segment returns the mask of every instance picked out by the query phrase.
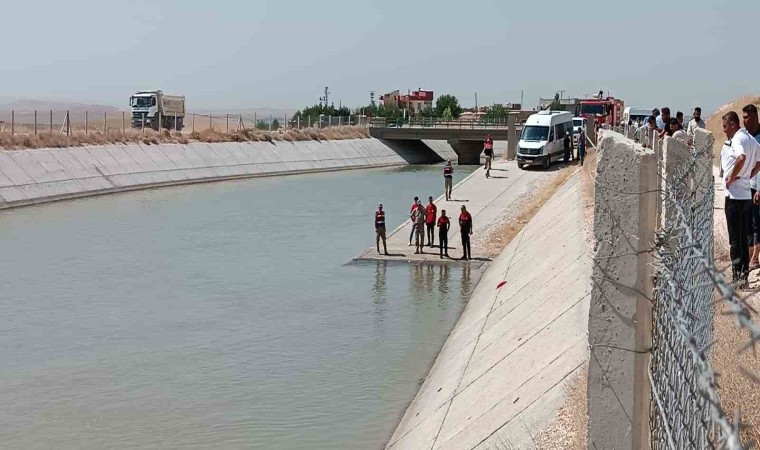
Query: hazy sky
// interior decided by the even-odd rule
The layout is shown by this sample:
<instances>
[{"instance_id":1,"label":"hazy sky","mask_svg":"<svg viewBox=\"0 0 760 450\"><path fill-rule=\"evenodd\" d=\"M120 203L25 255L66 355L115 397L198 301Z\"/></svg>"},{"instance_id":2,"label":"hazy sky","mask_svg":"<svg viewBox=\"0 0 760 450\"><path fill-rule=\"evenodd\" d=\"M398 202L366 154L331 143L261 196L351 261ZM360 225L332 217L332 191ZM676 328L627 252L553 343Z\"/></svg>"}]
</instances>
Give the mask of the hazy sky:
<instances>
[{"instance_id":1,"label":"hazy sky","mask_svg":"<svg viewBox=\"0 0 760 450\"><path fill-rule=\"evenodd\" d=\"M369 103L369 93L424 88L456 95L464 105L472 105L477 91L479 104L519 101L522 89L529 108L562 88L569 97L604 90L624 99L628 105L663 106L686 109L699 104L711 110L744 93L756 93L760 84L760 60L755 53L760 5L758 0L668 1L564 0L544 1L446 0L251 0L247 1L171 0L42 0L34 2L4 1L0 26L3 60L0 70L0 98L55 99L124 106L133 90L153 88L187 96L189 108L297 107L316 103L324 86L330 86L332 100L353 106Z\"/></svg>"}]
</instances>

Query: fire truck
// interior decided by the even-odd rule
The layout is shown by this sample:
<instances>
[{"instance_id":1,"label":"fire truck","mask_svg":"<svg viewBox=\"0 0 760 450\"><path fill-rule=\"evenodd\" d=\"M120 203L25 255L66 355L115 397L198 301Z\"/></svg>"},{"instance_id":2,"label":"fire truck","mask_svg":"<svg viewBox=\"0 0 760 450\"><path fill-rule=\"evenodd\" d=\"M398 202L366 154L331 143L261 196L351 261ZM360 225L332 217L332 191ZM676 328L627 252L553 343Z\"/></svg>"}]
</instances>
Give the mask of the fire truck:
<instances>
[{"instance_id":1,"label":"fire truck","mask_svg":"<svg viewBox=\"0 0 760 450\"><path fill-rule=\"evenodd\" d=\"M601 94L598 98L585 99L580 101L578 116L583 117L589 120L593 119L596 124L601 125L607 124L611 126L618 126L620 125L624 109L624 103L621 99L617 99L613 97L602 98Z\"/></svg>"}]
</instances>

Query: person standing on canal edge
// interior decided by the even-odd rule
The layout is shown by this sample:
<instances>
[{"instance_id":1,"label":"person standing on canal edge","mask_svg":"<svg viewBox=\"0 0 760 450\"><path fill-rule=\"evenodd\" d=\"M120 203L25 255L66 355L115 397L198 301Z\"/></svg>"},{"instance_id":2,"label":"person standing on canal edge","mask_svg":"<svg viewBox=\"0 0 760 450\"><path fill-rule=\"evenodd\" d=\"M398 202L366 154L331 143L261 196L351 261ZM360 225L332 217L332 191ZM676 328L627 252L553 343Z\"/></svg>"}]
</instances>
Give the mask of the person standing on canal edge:
<instances>
[{"instance_id":1,"label":"person standing on canal edge","mask_svg":"<svg viewBox=\"0 0 760 450\"><path fill-rule=\"evenodd\" d=\"M446 210L442 210L442 215L438 218L437 225L439 228L439 238L440 258L442 259L444 255L448 258L449 257L448 250L448 232L450 228L450 221L446 214Z\"/></svg>"},{"instance_id":2,"label":"person standing on canal edge","mask_svg":"<svg viewBox=\"0 0 760 450\"><path fill-rule=\"evenodd\" d=\"M585 130L581 126L578 136L578 149L579 165L582 166L584 161L585 153L586 142Z\"/></svg>"},{"instance_id":3,"label":"person standing on canal edge","mask_svg":"<svg viewBox=\"0 0 760 450\"><path fill-rule=\"evenodd\" d=\"M414 221L413 215L417 208L419 201L418 196L414 196L414 201L410 209L410 218L412 221L412 229L410 233L409 240L409 246L412 246L412 242L415 234L415 230Z\"/></svg>"},{"instance_id":4,"label":"person standing on canal edge","mask_svg":"<svg viewBox=\"0 0 760 450\"><path fill-rule=\"evenodd\" d=\"M384 251L384 255L388 255L386 243L386 234L385 215L382 204L378 204L378 209L375 213L375 220L376 242L377 250L380 254L380 241L382 240L383 247Z\"/></svg>"},{"instance_id":5,"label":"person standing on canal edge","mask_svg":"<svg viewBox=\"0 0 760 450\"><path fill-rule=\"evenodd\" d=\"M446 201L450 201L451 197L453 178L453 167L450 160L447 160L446 164L443 169L443 172L445 184L445 195Z\"/></svg>"},{"instance_id":6,"label":"person standing on canal edge","mask_svg":"<svg viewBox=\"0 0 760 450\"><path fill-rule=\"evenodd\" d=\"M488 134L485 139L484 143L484 147L485 163L484 168L486 171L486 178L490 178L490 173L491 165L493 157L493 140L490 134Z\"/></svg>"},{"instance_id":7,"label":"person standing on canal edge","mask_svg":"<svg viewBox=\"0 0 760 450\"><path fill-rule=\"evenodd\" d=\"M424 248L424 226L426 218L426 210L418 200L417 207L412 214L412 220L414 225L415 241L416 251L415 249L415 254L424 254L423 246Z\"/></svg>"},{"instance_id":8,"label":"person standing on canal edge","mask_svg":"<svg viewBox=\"0 0 760 450\"><path fill-rule=\"evenodd\" d=\"M471 256L470 235L472 235L473 221L471 216L464 205L462 205L459 220L460 229L463 251L462 260L470 260Z\"/></svg>"},{"instance_id":9,"label":"person standing on canal edge","mask_svg":"<svg viewBox=\"0 0 760 450\"><path fill-rule=\"evenodd\" d=\"M427 242L428 246L433 247L434 245L434 231L436 223L437 215L437 207L433 202L433 198L434 197L430 196L428 205L426 207L426 217L425 224L427 232Z\"/></svg>"},{"instance_id":10,"label":"person standing on canal edge","mask_svg":"<svg viewBox=\"0 0 760 450\"><path fill-rule=\"evenodd\" d=\"M571 159L571 152L572 154L571 148L572 140L569 133L566 132L565 136L563 140L564 157L564 161L565 163L569 163Z\"/></svg>"}]
</instances>

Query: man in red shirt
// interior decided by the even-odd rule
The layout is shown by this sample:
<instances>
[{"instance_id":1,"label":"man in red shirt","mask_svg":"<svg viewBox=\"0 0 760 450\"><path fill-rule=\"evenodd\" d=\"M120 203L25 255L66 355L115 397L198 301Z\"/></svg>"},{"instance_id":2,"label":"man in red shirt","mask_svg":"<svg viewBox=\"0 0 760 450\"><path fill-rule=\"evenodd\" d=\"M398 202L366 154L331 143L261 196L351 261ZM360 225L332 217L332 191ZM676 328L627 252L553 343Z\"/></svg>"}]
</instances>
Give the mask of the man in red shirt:
<instances>
[{"instance_id":1,"label":"man in red shirt","mask_svg":"<svg viewBox=\"0 0 760 450\"><path fill-rule=\"evenodd\" d=\"M460 230L462 242L463 252L462 260L470 260L471 256L470 235L472 235L473 222L472 217L464 205L462 205L459 220Z\"/></svg>"},{"instance_id":2,"label":"man in red shirt","mask_svg":"<svg viewBox=\"0 0 760 450\"><path fill-rule=\"evenodd\" d=\"M433 248L434 244L434 230L436 225L437 213L437 206L433 202L432 196L430 196L428 205L426 207L426 219L425 224L426 226L428 246Z\"/></svg>"},{"instance_id":3,"label":"man in red shirt","mask_svg":"<svg viewBox=\"0 0 760 450\"><path fill-rule=\"evenodd\" d=\"M488 134L485 139L484 144L485 163L484 168L486 171L486 178L490 178L490 172L492 160L494 155L493 150L493 140L490 134Z\"/></svg>"},{"instance_id":4,"label":"man in red shirt","mask_svg":"<svg viewBox=\"0 0 760 450\"><path fill-rule=\"evenodd\" d=\"M442 215L438 218L437 225L439 228L439 236L440 258L442 259L444 255L448 258L448 232L450 228L450 221L446 214L446 210L442 210Z\"/></svg>"},{"instance_id":5,"label":"man in red shirt","mask_svg":"<svg viewBox=\"0 0 760 450\"><path fill-rule=\"evenodd\" d=\"M409 240L409 246L412 246L412 241L414 237L415 231L414 219L411 217L414 212L417 208L419 201L418 196L414 196L414 201L410 209L410 217L412 220L412 229L410 233Z\"/></svg>"}]
</instances>

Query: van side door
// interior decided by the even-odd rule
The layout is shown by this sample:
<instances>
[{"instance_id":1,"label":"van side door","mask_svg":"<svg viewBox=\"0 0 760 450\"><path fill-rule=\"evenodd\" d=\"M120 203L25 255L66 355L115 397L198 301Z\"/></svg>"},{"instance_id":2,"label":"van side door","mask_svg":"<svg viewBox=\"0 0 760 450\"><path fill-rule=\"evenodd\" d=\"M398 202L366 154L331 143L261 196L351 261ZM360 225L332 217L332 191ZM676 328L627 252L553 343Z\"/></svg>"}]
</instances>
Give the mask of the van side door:
<instances>
[{"instance_id":1,"label":"van side door","mask_svg":"<svg viewBox=\"0 0 760 450\"><path fill-rule=\"evenodd\" d=\"M565 123L561 123L554 126L555 132L554 153L557 155L562 155L564 151L564 138L566 134Z\"/></svg>"}]
</instances>

